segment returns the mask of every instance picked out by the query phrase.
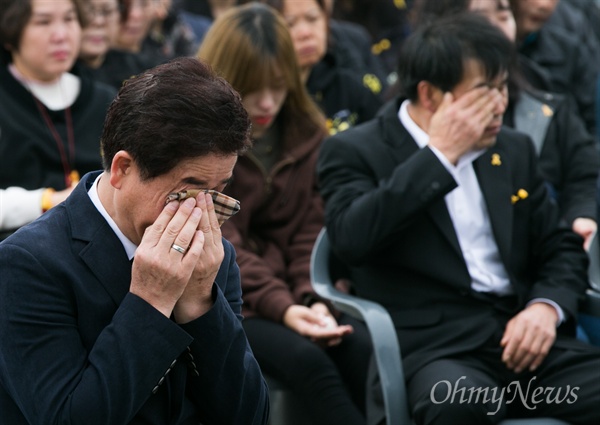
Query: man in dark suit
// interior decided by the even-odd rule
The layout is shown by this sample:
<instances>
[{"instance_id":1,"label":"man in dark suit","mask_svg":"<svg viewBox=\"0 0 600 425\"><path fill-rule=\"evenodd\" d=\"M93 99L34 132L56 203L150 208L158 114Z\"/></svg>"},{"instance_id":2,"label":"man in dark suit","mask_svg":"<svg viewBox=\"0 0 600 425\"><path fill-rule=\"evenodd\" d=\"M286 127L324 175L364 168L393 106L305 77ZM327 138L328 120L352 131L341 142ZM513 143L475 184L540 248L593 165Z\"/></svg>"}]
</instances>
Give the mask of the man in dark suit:
<instances>
[{"instance_id":1,"label":"man in dark suit","mask_svg":"<svg viewBox=\"0 0 600 425\"><path fill-rule=\"evenodd\" d=\"M538 173L534 146L526 136L500 126L507 101L507 72L513 52L509 41L483 18L467 14L441 20L414 33L404 47L398 73L406 98L389 103L378 118L326 140L317 163L321 189L326 205L326 224L333 248L348 265L358 295L386 305L395 323L401 346L412 415L417 424L495 424L506 417L547 416L565 419L574 424L596 424L600 419L600 351L573 338L574 320L587 283L587 260L580 237L559 221L559 213Z\"/></svg>"},{"instance_id":2,"label":"man in dark suit","mask_svg":"<svg viewBox=\"0 0 600 425\"><path fill-rule=\"evenodd\" d=\"M238 154L249 146L249 120L237 92L196 59L184 58L154 68L130 80L121 90L108 111L101 143L105 171L87 174L68 199L0 244L0 424L37 424L265 424L268 416L268 390L241 326L241 292L233 247L221 237L218 208L206 191L184 201L166 203L168 194L189 189L222 190L230 179Z\"/></svg>"}]
</instances>

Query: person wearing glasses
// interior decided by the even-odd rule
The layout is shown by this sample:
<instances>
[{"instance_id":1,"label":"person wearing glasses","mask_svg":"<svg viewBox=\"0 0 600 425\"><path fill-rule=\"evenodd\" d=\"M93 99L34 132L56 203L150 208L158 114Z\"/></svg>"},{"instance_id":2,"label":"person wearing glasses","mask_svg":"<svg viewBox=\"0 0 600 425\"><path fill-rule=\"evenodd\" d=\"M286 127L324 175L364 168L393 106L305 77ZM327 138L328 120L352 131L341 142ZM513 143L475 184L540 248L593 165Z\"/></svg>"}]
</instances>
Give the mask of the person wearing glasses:
<instances>
[{"instance_id":1,"label":"person wearing glasses","mask_svg":"<svg viewBox=\"0 0 600 425\"><path fill-rule=\"evenodd\" d=\"M536 150L529 136L502 125L508 101L508 77L515 52L512 42L483 16L466 12L443 17L418 28L405 42L397 67L401 92L376 119L329 138L322 146L317 166L320 188L325 204L327 230L333 252L345 263L358 295L381 304L389 311L397 332L412 419L417 425L450 424L496 424L508 418L550 417L582 425L599 424L600 383L596 372L600 367L600 350L575 338L576 317L587 286L587 259L582 238L563 221L539 171ZM576 389L569 402L555 402L554 396ZM374 406L379 405L382 421L384 414L374 387ZM454 395L480 393L469 401ZM520 388L529 394L519 399L512 397ZM501 395L497 397L480 396L489 390Z\"/></svg>"},{"instance_id":2,"label":"person wearing glasses","mask_svg":"<svg viewBox=\"0 0 600 425\"><path fill-rule=\"evenodd\" d=\"M122 5L118 0L85 0L84 10L87 20L87 24L82 30L81 44L80 48L79 59L85 64L91 68L96 69L102 65L111 46L115 42L120 20Z\"/></svg>"},{"instance_id":3,"label":"person wearing glasses","mask_svg":"<svg viewBox=\"0 0 600 425\"><path fill-rule=\"evenodd\" d=\"M559 206L562 219L570 226L572 230L583 238L584 248L587 249L597 229L597 184L600 161L594 137L588 133L572 99L553 93L536 90L523 81L521 68L529 63L520 58L519 66L509 72L509 91L508 104L504 116L504 124L529 135L534 143L539 159L540 173L545 180L550 193ZM452 14L474 12L486 17L490 23L499 28L514 44L516 39L516 25L508 0L454 0L445 2L437 0L421 0L416 3L415 14L415 21L421 25L428 21L433 21ZM600 320L586 315L580 315L579 320L588 338L596 345L600 345L600 337L590 338L590 335L600 335Z\"/></svg>"},{"instance_id":4,"label":"person wearing glasses","mask_svg":"<svg viewBox=\"0 0 600 425\"><path fill-rule=\"evenodd\" d=\"M239 154L248 148L250 123L239 96L228 83L195 58L179 58L134 77L121 89L109 109L101 139L104 169L86 174L66 202L0 243L0 423L13 425L74 424L105 424L192 425L206 424L266 425L269 411L268 389L242 329L240 276L233 247L221 235L220 220L227 211L217 198L229 181ZM194 189L196 197L184 198Z\"/></svg>"},{"instance_id":5,"label":"person wearing glasses","mask_svg":"<svg viewBox=\"0 0 600 425\"><path fill-rule=\"evenodd\" d=\"M86 72L98 81L105 83L118 90L127 79L152 67L163 61L161 60L151 60L145 55L138 51L133 51L127 43L119 44L120 35L123 31L123 26L132 20L134 27L142 15L140 11L148 9L154 3L148 2L143 3L141 8L140 3L127 0L83 0L87 24L82 28L82 38L78 61Z\"/></svg>"}]
</instances>

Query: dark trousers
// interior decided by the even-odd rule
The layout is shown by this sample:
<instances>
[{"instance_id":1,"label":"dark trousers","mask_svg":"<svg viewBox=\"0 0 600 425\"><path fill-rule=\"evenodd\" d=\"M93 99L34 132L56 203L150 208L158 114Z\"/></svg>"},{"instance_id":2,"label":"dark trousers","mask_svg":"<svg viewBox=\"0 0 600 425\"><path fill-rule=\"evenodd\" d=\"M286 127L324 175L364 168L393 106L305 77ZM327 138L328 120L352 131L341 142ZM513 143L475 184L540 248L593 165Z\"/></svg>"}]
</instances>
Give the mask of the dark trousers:
<instances>
[{"instance_id":1,"label":"dark trousers","mask_svg":"<svg viewBox=\"0 0 600 425\"><path fill-rule=\"evenodd\" d=\"M569 348L553 347L543 363L536 371L517 374L507 368L501 361L501 348L495 343L474 352L455 358L437 360L420 369L412 378L408 384L409 401L416 424L450 424L473 425L495 424L506 418L548 417L565 420L573 425L581 424L600 425L600 349L574 340Z\"/></svg>"},{"instance_id":2,"label":"dark trousers","mask_svg":"<svg viewBox=\"0 0 600 425\"><path fill-rule=\"evenodd\" d=\"M253 352L264 373L269 375L284 383L300 398L313 421L310 425L364 425L365 383L371 352L370 338L364 324L344 315L337 321L341 324L351 324L354 328L354 333L344 337L342 343L336 347L324 348L281 324L259 318L251 318L244 320L243 325Z\"/></svg>"}]
</instances>

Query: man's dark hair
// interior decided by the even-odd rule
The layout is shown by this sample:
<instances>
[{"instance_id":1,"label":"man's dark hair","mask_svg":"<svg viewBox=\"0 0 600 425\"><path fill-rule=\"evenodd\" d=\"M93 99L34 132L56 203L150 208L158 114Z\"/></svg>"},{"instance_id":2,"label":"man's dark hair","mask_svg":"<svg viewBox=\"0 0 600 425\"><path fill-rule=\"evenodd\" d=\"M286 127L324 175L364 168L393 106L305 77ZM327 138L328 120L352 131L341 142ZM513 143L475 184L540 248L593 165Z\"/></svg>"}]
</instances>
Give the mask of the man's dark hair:
<instances>
[{"instance_id":1,"label":"man's dark hair","mask_svg":"<svg viewBox=\"0 0 600 425\"><path fill-rule=\"evenodd\" d=\"M450 91L463 80L465 60L474 59L482 64L488 78L492 79L511 69L514 59L514 46L500 30L489 23L485 17L472 13L466 12L439 19L432 23L422 26L409 37L404 44L399 58L398 76L401 93L412 101L417 101L417 87L420 81L427 81L445 92Z\"/></svg>"},{"instance_id":2,"label":"man's dark hair","mask_svg":"<svg viewBox=\"0 0 600 425\"><path fill-rule=\"evenodd\" d=\"M209 66L194 58L181 57L151 69L126 81L108 110L101 141L104 169L109 171L115 154L121 150L127 151L133 158L139 168L142 180L151 179L171 171L182 161L210 154L225 155L241 153L251 146L250 135L250 120L239 95L224 79L217 76Z\"/></svg>"}]
</instances>

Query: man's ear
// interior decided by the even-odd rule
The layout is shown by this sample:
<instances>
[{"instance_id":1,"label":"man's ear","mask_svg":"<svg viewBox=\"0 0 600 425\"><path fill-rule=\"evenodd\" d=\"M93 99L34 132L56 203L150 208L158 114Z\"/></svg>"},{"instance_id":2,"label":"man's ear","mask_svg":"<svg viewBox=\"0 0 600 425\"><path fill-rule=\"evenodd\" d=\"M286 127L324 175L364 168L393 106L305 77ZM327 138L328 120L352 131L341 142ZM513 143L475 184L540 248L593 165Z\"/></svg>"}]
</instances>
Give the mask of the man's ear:
<instances>
[{"instance_id":1,"label":"man's ear","mask_svg":"<svg viewBox=\"0 0 600 425\"><path fill-rule=\"evenodd\" d=\"M427 81L422 81L418 83L417 92L419 104L433 114L437 110L443 98L443 93L441 89Z\"/></svg>"},{"instance_id":2,"label":"man's ear","mask_svg":"<svg viewBox=\"0 0 600 425\"><path fill-rule=\"evenodd\" d=\"M121 150L116 153L112 160L110 171L110 182L113 187L119 189L127 178L132 176L135 165L133 159L129 153L125 151Z\"/></svg>"}]
</instances>

